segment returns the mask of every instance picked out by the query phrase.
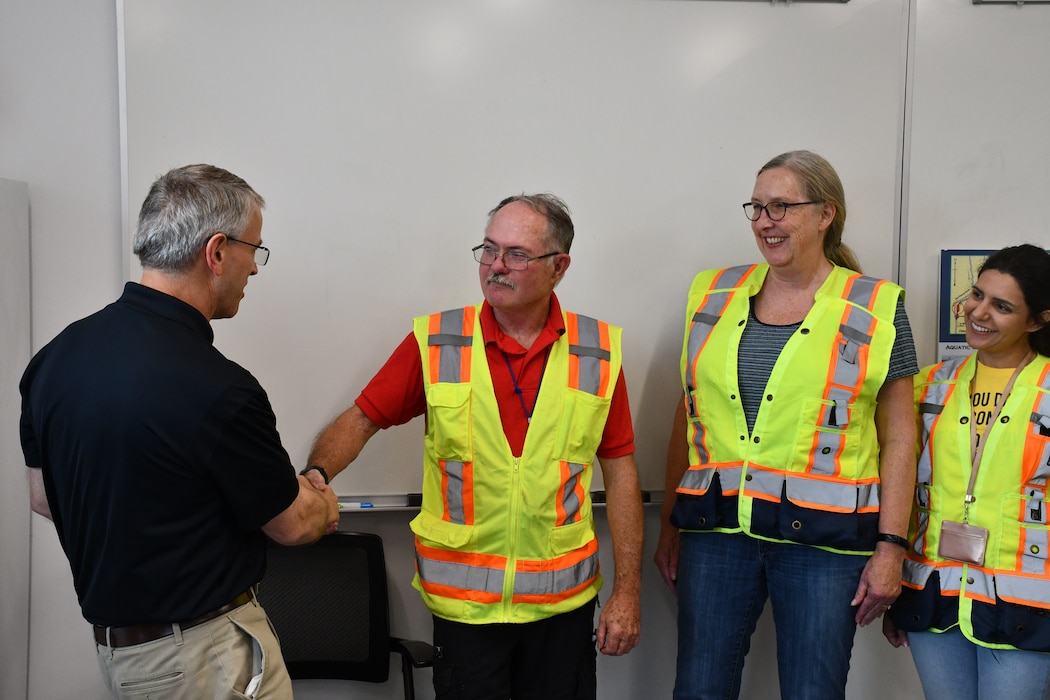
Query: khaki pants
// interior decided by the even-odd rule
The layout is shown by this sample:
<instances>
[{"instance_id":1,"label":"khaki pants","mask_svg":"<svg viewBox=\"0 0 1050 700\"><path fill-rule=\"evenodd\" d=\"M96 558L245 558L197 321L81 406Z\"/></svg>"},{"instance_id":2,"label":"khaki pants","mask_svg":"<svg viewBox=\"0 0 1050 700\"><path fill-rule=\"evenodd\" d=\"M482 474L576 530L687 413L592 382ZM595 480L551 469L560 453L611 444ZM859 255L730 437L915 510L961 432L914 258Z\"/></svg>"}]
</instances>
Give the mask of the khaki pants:
<instances>
[{"instance_id":1,"label":"khaki pants","mask_svg":"<svg viewBox=\"0 0 1050 700\"><path fill-rule=\"evenodd\" d=\"M291 681L285 667L278 640L266 613L254 597L252 601L210 621L184 630L175 625L175 635L138 645L116 648L97 645L97 659L104 679L115 698L133 700L225 700L229 699L286 700L292 697Z\"/></svg>"}]
</instances>

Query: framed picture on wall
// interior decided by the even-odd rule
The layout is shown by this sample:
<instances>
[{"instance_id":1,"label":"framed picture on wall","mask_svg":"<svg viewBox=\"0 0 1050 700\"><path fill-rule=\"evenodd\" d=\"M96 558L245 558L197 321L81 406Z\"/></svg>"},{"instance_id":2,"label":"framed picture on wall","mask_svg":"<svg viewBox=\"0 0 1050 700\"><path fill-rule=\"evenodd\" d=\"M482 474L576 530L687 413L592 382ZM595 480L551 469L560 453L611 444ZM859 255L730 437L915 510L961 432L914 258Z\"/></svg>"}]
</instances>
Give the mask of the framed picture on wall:
<instances>
[{"instance_id":1,"label":"framed picture on wall","mask_svg":"<svg viewBox=\"0 0 1050 700\"><path fill-rule=\"evenodd\" d=\"M938 311L939 320L938 341L938 360L942 361L948 358L970 354L973 350L966 341L963 306L977 280L979 268L994 250L959 249L941 251Z\"/></svg>"}]
</instances>

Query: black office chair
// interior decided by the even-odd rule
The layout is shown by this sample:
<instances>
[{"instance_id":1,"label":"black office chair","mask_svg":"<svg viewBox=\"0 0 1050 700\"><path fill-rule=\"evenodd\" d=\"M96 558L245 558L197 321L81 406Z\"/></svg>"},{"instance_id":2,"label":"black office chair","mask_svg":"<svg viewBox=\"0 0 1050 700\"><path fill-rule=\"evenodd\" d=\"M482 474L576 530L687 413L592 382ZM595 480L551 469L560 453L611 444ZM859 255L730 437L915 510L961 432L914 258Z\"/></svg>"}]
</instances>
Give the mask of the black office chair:
<instances>
[{"instance_id":1,"label":"black office chair","mask_svg":"<svg viewBox=\"0 0 1050 700\"><path fill-rule=\"evenodd\" d=\"M413 669L432 666L434 648L429 643L390 636L386 570L382 541L378 534L339 532L321 538L315 545L287 547L269 543L267 572L258 589L258 597L271 619L280 639L282 652L292 679L340 679L383 683L389 678L390 653L400 653L405 700L414 699Z\"/></svg>"}]
</instances>

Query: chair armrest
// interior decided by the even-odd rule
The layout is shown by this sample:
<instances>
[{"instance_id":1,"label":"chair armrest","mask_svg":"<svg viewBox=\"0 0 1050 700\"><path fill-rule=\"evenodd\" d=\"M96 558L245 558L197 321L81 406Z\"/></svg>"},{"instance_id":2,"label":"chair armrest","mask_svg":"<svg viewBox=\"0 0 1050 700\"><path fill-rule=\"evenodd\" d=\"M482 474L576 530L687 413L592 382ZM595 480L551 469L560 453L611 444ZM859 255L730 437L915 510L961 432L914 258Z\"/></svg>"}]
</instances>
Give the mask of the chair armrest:
<instances>
[{"instance_id":1,"label":"chair armrest","mask_svg":"<svg viewBox=\"0 0 1050 700\"><path fill-rule=\"evenodd\" d=\"M432 666L435 653L435 649L432 644L417 640L411 640L394 637L391 637L390 641L391 645L391 651L401 654L404 658L410 661L413 667L418 668L428 667Z\"/></svg>"}]
</instances>

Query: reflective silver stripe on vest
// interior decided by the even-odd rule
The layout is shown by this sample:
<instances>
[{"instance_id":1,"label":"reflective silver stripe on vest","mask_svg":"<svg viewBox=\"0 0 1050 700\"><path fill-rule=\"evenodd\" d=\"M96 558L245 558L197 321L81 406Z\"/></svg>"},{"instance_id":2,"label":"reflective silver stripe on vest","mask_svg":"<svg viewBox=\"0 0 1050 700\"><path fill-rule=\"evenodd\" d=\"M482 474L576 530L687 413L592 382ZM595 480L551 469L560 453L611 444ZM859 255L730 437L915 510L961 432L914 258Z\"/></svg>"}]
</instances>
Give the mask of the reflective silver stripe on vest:
<instances>
[{"instance_id":1,"label":"reflective silver stripe on vest","mask_svg":"<svg viewBox=\"0 0 1050 700\"><path fill-rule=\"evenodd\" d=\"M922 484L930 484L932 479L932 465L930 451L928 447L930 435L934 424L943 411L949 394L952 390L954 385L946 382L956 377L966 357L950 359L938 367L930 381L935 383L931 383L926 386L923 401L919 406L920 416L922 423L922 433L920 437L920 444L927 446L922 451L917 464L917 483Z\"/></svg>"},{"instance_id":2,"label":"reflective silver stripe on vest","mask_svg":"<svg viewBox=\"0 0 1050 700\"><path fill-rule=\"evenodd\" d=\"M1014 602L1031 602L1050 607L1050 589L1045 578L1035 578L999 573L994 579L994 590L998 592L999 597ZM987 575L983 578L992 578ZM994 600L994 595L990 596Z\"/></svg>"},{"instance_id":3,"label":"reflective silver stripe on vest","mask_svg":"<svg viewBox=\"0 0 1050 700\"><path fill-rule=\"evenodd\" d=\"M846 298L850 304L844 322L838 327L844 343L839 346L833 373L824 398L832 403L823 410L820 428L847 429L850 419L848 406L854 402L860 390L860 377L867 367L861 367L858 363L861 350L870 345L872 338L868 331L871 326L873 315L868 308L873 302L873 294L878 280L863 275L853 280ZM846 434L819 430L812 457L812 472L817 474L832 475L837 472L837 459L844 445Z\"/></svg>"},{"instance_id":4,"label":"reflective silver stripe on vest","mask_svg":"<svg viewBox=\"0 0 1050 700\"><path fill-rule=\"evenodd\" d=\"M608 362L612 359L610 352L602 348L598 320L589 317L577 314L578 345L570 345L569 350L570 354L577 355L579 362L579 390L595 395L599 393L601 386L601 362Z\"/></svg>"},{"instance_id":5,"label":"reflective silver stripe on vest","mask_svg":"<svg viewBox=\"0 0 1050 700\"><path fill-rule=\"evenodd\" d=\"M1050 393L1041 393L1032 412L1030 420L1032 424L1031 428L1033 435L1050 435ZM1045 441L1042 447L1042 452L1038 459L1035 476L1032 481L1045 486L1050 475L1050 441ZM1050 373L1048 373L1042 384L1043 391L1050 392Z\"/></svg>"},{"instance_id":6,"label":"reflective silver stripe on vest","mask_svg":"<svg viewBox=\"0 0 1050 700\"><path fill-rule=\"evenodd\" d=\"M980 570L973 567L967 567L966 580L966 591L974 595L986 598L994 601L996 596L996 579L992 574L987 574ZM944 579L942 575L942 589L943 587Z\"/></svg>"},{"instance_id":7,"label":"reflective silver stripe on vest","mask_svg":"<svg viewBox=\"0 0 1050 700\"><path fill-rule=\"evenodd\" d=\"M928 542L929 523L930 519L929 506L929 483L918 482L916 486L915 492L913 513L917 516L916 535L913 547L914 551L921 553L925 552Z\"/></svg>"},{"instance_id":8,"label":"reflective silver stripe on vest","mask_svg":"<svg viewBox=\"0 0 1050 700\"><path fill-rule=\"evenodd\" d=\"M716 471L719 475L720 483L723 493L727 491L738 491L742 470L742 466L733 466L716 470L713 466L699 469L688 469L683 476L678 486L679 490L692 491L704 493L709 489Z\"/></svg>"},{"instance_id":9,"label":"reflective silver stripe on vest","mask_svg":"<svg viewBox=\"0 0 1050 700\"><path fill-rule=\"evenodd\" d=\"M417 549L416 558L417 570L420 578L427 582L466 590L479 591L492 594L501 594L503 590L504 569L468 565L427 558L419 554Z\"/></svg>"},{"instance_id":10,"label":"reflective silver stripe on vest","mask_svg":"<svg viewBox=\"0 0 1050 700\"><path fill-rule=\"evenodd\" d=\"M584 464L568 462L569 476L563 487L562 502L565 515L565 524L576 522L579 520L579 510L581 506L580 500L576 493L576 489L579 481L579 475L586 469Z\"/></svg>"},{"instance_id":11,"label":"reflective silver stripe on vest","mask_svg":"<svg viewBox=\"0 0 1050 700\"><path fill-rule=\"evenodd\" d=\"M905 558L903 572L903 579L913 585L922 588L926 586L931 575L937 570L940 574L940 588L942 592L957 593L961 590L962 576L962 565L956 564L939 567Z\"/></svg>"},{"instance_id":12,"label":"reflective silver stripe on vest","mask_svg":"<svg viewBox=\"0 0 1050 700\"><path fill-rule=\"evenodd\" d=\"M753 267L745 265L728 268L722 271L717 280L717 289L726 289L730 291L714 291L707 293L701 307L694 313L689 331L687 348L689 363L686 373L686 398L688 415L693 418L698 418L698 408L695 404L693 394L696 389L692 369L704 344L708 338L714 326L723 314L730 296ZM707 429L701 421L694 421L691 425L693 432L692 441L698 455L699 464L709 464L710 456L703 444ZM710 485L711 474L705 478L704 490Z\"/></svg>"},{"instance_id":13,"label":"reflective silver stripe on vest","mask_svg":"<svg viewBox=\"0 0 1050 700\"><path fill-rule=\"evenodd\" d=\"M592 555L581 561L566 568L539 572L516 572L515 576L514 595L554 595L568 591L583 585L594 579L599 570L599 558L596 550Z\"/></svg>"},{"instance_id":14,"label":"reflective silver stripe on vest","mask_svg":"<svg viewBox=\"0 0 1050 700\"><path fill-rule=\"evenodd\" d=\"M463 498L464 484L463 476L464 463L460 461L443 461L444 471L447 476L447 486L445 494L445 499L449 512L449 522L460 524L466 524Z\"/></svg>"},{"instance_id":15,"label":"reflective silver stripe on vest","mask_svg":"<svg viewBox=\"0 0 1050 700\"><path fill-rule=\"evenodd\" d=\"M852 512L860 508L877 508L879 504L878 487L873 483L838 483L814 479L792 474L785 475L752 468L749 472L751 480L748 484L748 490L780 498L786 480L786 493L789 500L795 503L806 504L819 504L847 512Z\"/></svg>"},{"instance_id":16,"label":"reflective silver stripe on vest","mask_svg":"<svg viewBox=\"0 0 1050 700\"><path fill-rule=\"evenodd\" d=\"M471 336L462 335L465 309L461 308L440 313L440 333L428 335L428 346L440 346L439 377L430 379L434 381L457 383L462 381L461 374L461 359L462 347L471 347L472 341Z\"/></svg>"},{"instance_id":17,"label":"reflective silver stripe on vest","mask_svg":"<svg viewBox=\"0 0 1050 700\"><path fill-rule=\"evenodd\" d=\"M1048 534L1046 530L1029 527L1023 527L1023 548L1021 552L1021 572L1045 576L1047 572ZM1039 510L1042 511L1042 501L1039 500ZM1042 585L1046 586L1046 581L1042 580Z\"/></svg>"}]
</instances>

